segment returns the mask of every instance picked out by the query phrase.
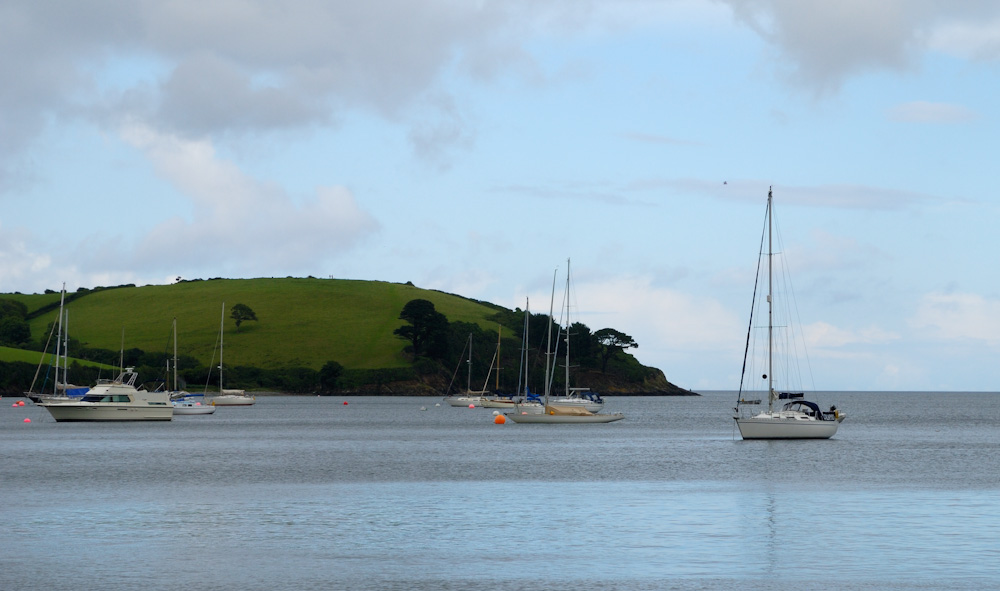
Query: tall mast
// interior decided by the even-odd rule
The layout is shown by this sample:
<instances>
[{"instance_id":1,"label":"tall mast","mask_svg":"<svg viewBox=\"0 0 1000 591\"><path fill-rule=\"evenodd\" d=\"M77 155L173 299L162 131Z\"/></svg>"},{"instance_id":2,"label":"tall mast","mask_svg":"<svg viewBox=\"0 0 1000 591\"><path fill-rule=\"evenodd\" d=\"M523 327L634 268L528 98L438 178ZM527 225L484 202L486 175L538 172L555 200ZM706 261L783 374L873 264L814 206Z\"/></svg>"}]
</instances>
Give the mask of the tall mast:
<instances>
[{"instance_id":1,"label":"tall mast","mask_svg":"<svg viewBox=\"0 0 1000 591\"><path fill-rule=\"evenodd\" d=\"M467 369L467 393L471 393L471 368L472 346L472 339L473 335L470 332L468 346Z\"/></svg>"},{"instance_id":2,"label":"tall mast","mask_svg":"<svg viewBox=\"0 0 1000 591\"><path fill-rule=\"evenodd\" d=\"M773 386L773 305L772 297L773 289L772 259L773 257L772 236L772 192L769 186L768 203L767 211L768 215L768 294L767 298L768 306L768 387L769 393L768 400L769 402L768 411L772 412L775 393Z\"/></svg>"},{"instance_id":3,"label":"tall mast","mask_svg":"<svg viewBox=\"0 0 1000 591\"><path fill-rule=\"evenodd\" d=\"M530 299L526 298L524 326L522 338L522 343L521 362L523 369L523 381L525 396L525 401L527 401L528 379L529 370L528 365L529 324L530 314L529 309ZM522 393L521 386L521 377L519 374L518 394Z\"/></svg>"},{"instance_id":4,"label":"tall mast","mask_svg":"<svg viewBox=\"0 0 1000 591\"><path fill-rule=\"evenodd\" d=\"M546 370L544 390L545 402L548 403L551 385L551 378L550 371L554 373L554 361L550 358L552 355L551 340L551 331L553 318L554 296L555 284L558 270L556 269L553 275L552 289L550 299L550 307L547 338L546 359Z\"/></svg>"},{"instance_id":5,"label":"tall mast","mask_svg":"<svg viewBox=\"0 0 1000 591\"><path fill-rule=\"evenodd\" d=\"M177 348L177 340L176 317L173 317L173 339L174 345L173 368L173 380L174 390L179 391L177 376L177 359L178 355Z\"/></svg>"},{"instance_id":6,"label":"tall mast","mask_svg":"<svg viewBox=\"0 0 1000 591\"><path fill-rule=\"evenodd\" d=\"M497 367L497 371L495 379L495 391L499 393L499 379L501 367L500 365L501 361L500 354L501 339L502 329L502 325L498 325L498 341L496 355Z\"/></svg>"},{"instance_id":7,"label":"tall mast","mask_svg":"<svg viewBox=\"0 0 1000 591\"><path fill-rule=\"evenodd\" d=\"M53 393L58 395L61 354L61 350L63 329L63 314L65 294L65 281L62 287L59 312L58 321L58 329L56 341L55 364L54 388Z\"/></svg>"},{"instance_id":8,"label":"tall mast","mask_svg":"<svg viewBox=\"0 0 1000 591\"><path fill-rule=\"evenodd\" d=\"M220 375L220 395L223 394L223 348L224 330L225 308L225 301L222 304L222 313L220 323L220 361L219 365Z\"/></svg>"},{"instance_id":9,"label":"tall mast","mask_svg":"<svg viewBox=\"0 0 1000 591\"><path fill-rule=\"evenodd\" d=\"M64 313L63 342L63 380L64 392L68 393L68 322L69 312L67 308Z\"/></svg>"},{"instance_id":10,"label":"tall mast","mask_svg":"<svg viewBox=\"0 0 1000 591\"><path fill-rule=\"evenodd\" d=\"M565 379L564 387L566 396L569 396L570 392L570 316L569 312L570 306L570 259L567 259L567 275L565 296L566 298L566 327L565 338L566 346Z\"/></svg>"}]
</instances>

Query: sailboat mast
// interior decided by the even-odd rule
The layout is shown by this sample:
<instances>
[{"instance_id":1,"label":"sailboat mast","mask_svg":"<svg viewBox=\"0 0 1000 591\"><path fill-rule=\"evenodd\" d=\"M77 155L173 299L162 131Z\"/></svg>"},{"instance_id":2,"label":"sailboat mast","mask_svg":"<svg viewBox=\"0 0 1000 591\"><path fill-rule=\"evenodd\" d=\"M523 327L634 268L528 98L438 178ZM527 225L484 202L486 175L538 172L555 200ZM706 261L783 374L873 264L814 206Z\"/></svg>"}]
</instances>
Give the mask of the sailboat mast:
<instances>
[{"instance_id":1,"label":"sailboat mast","mask_svg":"<svg viewBox=\"0 0 1000 591\"><path fill-rule=\"evenodd\" d=\"M56 341L55 361L54 394L58 394L61 355L61 351L63 328L63 314L65 294L65 281L62 286L58 322L58 329Z\"/></svg>"},{"instance_id":2,"label":"sailboat mast","mask_svg":"<svg viewBox=\"0 0 1000 591\"><path fill-rule=\"evenodd\" d=\"M557 274L557 268L553 275L552 289L550 299L550 306L547 337L546 360L546 370L544 390L545 402L548 403L551 385L551 372L554 372L554 361L550 358L552 355L551 339L554 305L554 293Z\"/></svg>"},{"instance_id":3,"label":"sailboat mast","mask_svg":"<svg viewBox=\"0 0 1000 591\"><path fill-rule=\"evenodd\" d=\"M773 231L772 218L773 213L772 206L772 192L769 186L768 203L768 293L767 299L768 307L768 410L772 413L775 394L773 386L773 303L772 299L773 289L773 279L772 268L773 250L772 235Z\"/></svg>"},{"instance_id":4,"label":"sailboat mast","mask_svg":"<svg viewBox=\"0 0 1000 591\"><path fill-rule=\"evenodd\" d=\"M173 319L173 342L174 346L173 365L173 385L175 391L179 391L177 376L177 359L178 355L177 346L177 341L176 316Z\"/></svg>"},{"instance_id":5,"label":"sailboat mast","mask_svg":"<svg viewBox=\"0 0 1000 591\"><path fill-rule=\"evenodd\" d=\"M222 304L222 313L220 323L220 361L219 365L220 375L220 395L223 394L223 347L224 331L225 309L225 301Z\"/></svg>"},{"instance_id":6,"label":"sailboat mast","mask_svg":"<svg viewBox=\"0 0 1000 591\"><path fill-rule=\"evenodd\" d=\"M472 346L472 333L470 333L469 338L468 346L467 369L467 393L471 392L471 368Z\"/></svg>"},{"instance_id":7,"label":"sailboat mast","mask_svg":"<svg viewBox=\"0 0 1000 591\"><path fill-rule=\"evenodd\" d=\"M568 398L570 392L570 316L569 312L570 306L570 259L567 259L567 273L565 297L566 297L566 329L565 336L566 348L565 356L566 360L565 365L565 385L564 383L565 394Z\"/></svg>"},{"instance_id":8,"label":"sailboat mast","mask_svg":"<svg viewBox=\"0 0 1000 591\"><path fill-rule=\"evenodd\" d=\"M528 381L529 370L528 367L528 354L529 334L529 327L530 313L529 311L530 299L526 298L524 326L522 342L521 363L524 369L523 374L523 381L525 396L525 401L527 401ZM518 394L521 394L521 377L519 374Z\"/></svg>"},{"instance_id":9,"label":"sailboat mast","mask_svg":"<svg viewBox=\"0 0 1000 591\"><path fill-rule=\"evenodd\" d=\"M68 393L68 324L69 312L67 308L64 313L63 344L63 380L64 392Z\"/></svg>"},{"instance_id":10,"label":"sailboat mast","mask_svg":"<svg viewBox=\"0 0 1000 591\"><path fill-rule=\"evenodd\" d=\"M498 341L496 354L497 362L497 373L495 379L495 391L499 393L499 378L501 369L500 362L501 364L500 349L501 343L502 325L498 325Z\"/></svg>"}]
</instances>

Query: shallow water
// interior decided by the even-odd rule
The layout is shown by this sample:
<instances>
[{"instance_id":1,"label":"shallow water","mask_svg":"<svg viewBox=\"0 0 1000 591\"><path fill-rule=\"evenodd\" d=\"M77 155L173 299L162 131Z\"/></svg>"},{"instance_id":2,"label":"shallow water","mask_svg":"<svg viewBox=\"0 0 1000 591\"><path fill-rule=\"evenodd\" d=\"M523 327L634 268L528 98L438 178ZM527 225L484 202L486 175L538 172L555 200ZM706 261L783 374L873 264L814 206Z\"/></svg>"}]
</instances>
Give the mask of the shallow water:
<instances>
[{"instance_id":1,"label":"shallow water","mask_svg":"<svg viewBox=\"0 0 1000 591\"><path fill-rule=\"evenodd\" d=\"M0 589L403 589L730 589L738 585L758 589L980 589L1000 586L1000 393L840 393L814 397L849 413L835 438L827 441L743 442L733 430L731 393L708 393L701 397L670 398L610 397L607 411L624 411L627 420L603 425L494 425L491 410L450 407L433 398L347 398L261 397L252 408L222 408L210 416L182 416L169 423L55 423L43 408L0 405L0 440L6 455L0 469L4 501L0 509Z\"/></svg>"}]
</instances>

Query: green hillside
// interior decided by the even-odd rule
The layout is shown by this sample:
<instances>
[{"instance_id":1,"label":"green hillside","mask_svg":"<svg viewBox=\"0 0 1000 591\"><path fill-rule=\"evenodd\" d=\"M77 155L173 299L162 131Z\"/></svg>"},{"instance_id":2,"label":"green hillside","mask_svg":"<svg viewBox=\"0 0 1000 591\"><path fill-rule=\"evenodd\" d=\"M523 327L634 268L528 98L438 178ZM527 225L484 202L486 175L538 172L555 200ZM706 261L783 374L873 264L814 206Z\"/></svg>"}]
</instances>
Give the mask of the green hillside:
<instances>
[{"instance_id":1,"label":"green hillside","mask_svg":"<svg viewBox=\"0 0 1000 591\"><path fill-rule=\"evenodd\" d=\"M191 356L209 366L217 349L223 301L226 307L225 332L225 365L230 366L250 366L268 369L290 367L318 368L332 359L349 368L366 369L402 367L410 364L402 353L406 343L392 334L403 322L397 318L405 303L416 298L429 300L451 321L466 321L494 330L496 324L485 319L500 309L457 296L403 284L385 282L303 278L187 281L171 285L111 288L67 294L70 336L86 346L114 351L136 348L149 352L172 352L171 322L176 316L179 354ZM0 297L21 301L28 307L32 337L36 341L47 335L48 326L57 316L59 293L27 295L7 294ZM243 322L238 332L228 313L233 305L243 303L255 311L258 321ZM46 306L52 309L35 317L31 314Z\"/></svg>"}]
</instances>

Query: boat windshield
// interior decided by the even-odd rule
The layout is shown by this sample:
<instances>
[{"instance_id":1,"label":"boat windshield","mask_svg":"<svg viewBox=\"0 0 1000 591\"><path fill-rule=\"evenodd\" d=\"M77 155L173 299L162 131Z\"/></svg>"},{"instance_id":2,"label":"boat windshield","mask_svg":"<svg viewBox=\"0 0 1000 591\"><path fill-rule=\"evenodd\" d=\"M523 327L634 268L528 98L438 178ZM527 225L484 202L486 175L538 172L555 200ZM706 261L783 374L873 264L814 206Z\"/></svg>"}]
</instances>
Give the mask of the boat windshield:
<instances>
[{"instance_id":1,"label":"boat windshield","mask_svg":"<svg viewBox=\"0 0 1000 591\"><path fill-rule=\"evenodd\" d=\"M87 394L82 399L83 402L93 402L116 403L126 403L131 401L130 395L124 394L118 394L114 395L106 394Z\"/></svg>"}]
</instances>

